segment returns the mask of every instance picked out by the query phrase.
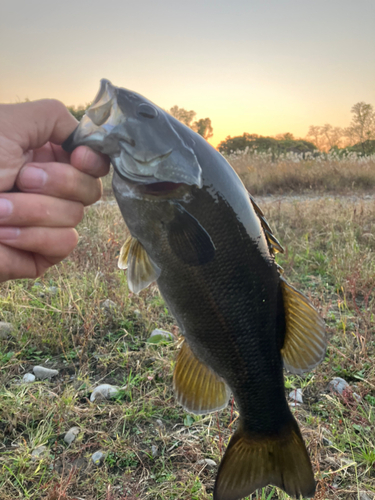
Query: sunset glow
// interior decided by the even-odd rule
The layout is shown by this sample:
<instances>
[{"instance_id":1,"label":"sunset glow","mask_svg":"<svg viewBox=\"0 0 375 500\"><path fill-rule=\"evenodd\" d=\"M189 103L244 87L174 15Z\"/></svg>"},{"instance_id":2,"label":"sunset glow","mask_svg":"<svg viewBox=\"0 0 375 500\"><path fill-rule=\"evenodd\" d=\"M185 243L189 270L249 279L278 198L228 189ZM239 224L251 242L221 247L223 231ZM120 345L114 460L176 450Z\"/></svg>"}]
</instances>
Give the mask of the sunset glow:
<instances>
[{"instance_id":1,"label":"sunset glow","mask_svg":"<svg viewBox=\"0 0 375 500\"><path fill-rule=\"evenodd\" d=\"M294 1L246 2L242 0L212 2L195 0L182 4L166 0L161 2L110 0L104 3L97 1L68 1L52 4L44 0L30 1L16 0L5 2L0 19L1 59L0 102L17 102L25 99L56 98L68 105L85 104L93 99L99 87L99 80L104 77L110 79L113 84L137 91L165 109L175 105L197 111L197 118L210 117L215 134L210 141L214 146L228 135L235 136L246 132L267 135L290 132L299 137L305 137L309 126L330 123L335 126L348 126L351 106L359 101L375 104L375 66L372 62L375 49L375 4L372 0L316 2Z\"/></svg>"}]
</instances>

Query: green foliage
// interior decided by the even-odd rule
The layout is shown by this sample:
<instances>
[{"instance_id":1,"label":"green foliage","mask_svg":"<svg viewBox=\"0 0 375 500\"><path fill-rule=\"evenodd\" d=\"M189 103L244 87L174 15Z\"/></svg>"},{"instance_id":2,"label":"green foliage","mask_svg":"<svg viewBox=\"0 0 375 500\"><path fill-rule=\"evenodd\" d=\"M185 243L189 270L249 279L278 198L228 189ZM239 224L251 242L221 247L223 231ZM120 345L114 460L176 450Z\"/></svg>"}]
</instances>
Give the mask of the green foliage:
<instances>
[{"instance_id":1,"label":"green foliage","mask_svg":"<svg viewBox=\"0 0 375 500\"><path fill-rule=\"evenodd\" d=\"M88 108L91 104L92 103L89 103L84 106L83 105L75 106L67 106L67 108L72 115L79 121L80 121Z\"/></svg>"},{"instance_id":2,"label":"green foliage","mask_svg":"<svg viewBox=\"0 0 375 500\"><path fill-rule=\"evenodd\" d=\"M250 153L262 153L271 152L273 157L278 157L283 154L291 152L298 153L316 152L316 147L310 142L300 139L294 139L293 135L289 133L283 135L278 138L260 136L256 134L251 134L245 133L241 136L233 137L229 136L218 145L218 149L221 153L229 155L231 153L235 151L242 151L246 150Z\"/></svg>"},{"instance_id":3,"label":"green foliage","mask_svg":"<svg viewBox=\"0 0 375 500\"><path fill-rule=\"evenodd\" d=\"M202 118L198 120L193 122L196 115L196 112L192 110L189 111L183 108L180 108L175 104L168 112L174 117L193 130L199 134L206 140L213 136L213 130L210 118Z\"/></svg>"}]
</instances>

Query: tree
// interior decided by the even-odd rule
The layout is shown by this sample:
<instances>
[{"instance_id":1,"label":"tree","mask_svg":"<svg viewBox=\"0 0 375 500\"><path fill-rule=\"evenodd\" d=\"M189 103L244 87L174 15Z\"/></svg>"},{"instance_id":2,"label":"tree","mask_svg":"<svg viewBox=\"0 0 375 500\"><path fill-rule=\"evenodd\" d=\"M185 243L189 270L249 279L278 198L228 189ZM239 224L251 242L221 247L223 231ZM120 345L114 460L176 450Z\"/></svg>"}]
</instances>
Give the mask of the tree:
<instances>
[{"instance_id":1,"label":"tree","mask_svg":"<svg viewBox=\"0 0 375 500\"><path fill-rule=\"evenodd\" d=\"M174 117L189 127L192 128L192 122L196 115L196 112L192 110L188 111L184 108L180 108L176 105L174 105L171 109L170 107L169 113Z\"/></svg>"},{"instance_id":2,"label":"tree","mask_svg":"<svg viewBox=\"0 0 375 500\"><path fill-rule=\"evenodd\" d=\"M196 112L192 110L189 111L183 108L180 108L175 104L169 111L170 114L177 119L196 132L206 139L206 140L213 136L213 130L210 118L199 119L199 120L193 122L196 115Z\"/></svg>"},{"instance_id":3,"label":"tree","mask_svg":"<svg viewBox=\"0 0 375 500\"><path fill-rule=\"evenodd\" d=\"M191 128L196 132L201 135L204 139L208 140L209 138L213 136L213 129L212 127L210 118L204 118L194 122Z\"/></svg>"},{"instance_id":4,"label":"tree","mask_svg":"<svg viewBox=\"0 0 375 500\"><path fill-rule=\"evenodd\" d=\"M84 105L74 106L67 106L68 111L79 121L81 120L86 111L89 107L92 104L90 103L83 106Z\"/></svg>"},{"instance_id":5,"label":"tree","mask_svg":"<svg viewBox=\"0 0 375 500\"><path fill-rule=\"evenodd\" d=\"M349 127L345 131L346 135L355 143L363 143L368 140L372 140L375 139L375 113L372 105L363 102L359 102L354 105L351 110L353 115L351 123Z\"/></svg>"}]
</instances>

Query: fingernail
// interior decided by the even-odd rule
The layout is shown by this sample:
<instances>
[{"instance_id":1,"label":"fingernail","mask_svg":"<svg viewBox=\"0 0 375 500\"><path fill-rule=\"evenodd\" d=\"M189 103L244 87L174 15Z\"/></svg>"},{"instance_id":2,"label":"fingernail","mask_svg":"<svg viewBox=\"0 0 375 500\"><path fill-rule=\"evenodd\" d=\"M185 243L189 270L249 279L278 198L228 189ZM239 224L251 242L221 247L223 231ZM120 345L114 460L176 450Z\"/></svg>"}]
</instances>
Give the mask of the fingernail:
<instances>
[{"instance_id":1,"label":"fingernail","mask_svg":"<svg viewBox=\"0 0 375 500\"><path fill-rule=\"evenodd\" d=\"M13 210L13 204L10 200L6 199L1 199L0 197L0 219L8 217L12 212Z\"/></svg>"},{"instance_id":2,"label":"fingernail","mask_svg":"<svg viewBox=\"0 0 375 500\"><path fill-rule=\"evenodd\" d=\"M0 227L0 241L16 239L19 235L20 234L20 230L19 228L11 227Z\"/></svg>"},{"instance_id":3,"label":"fingernail","mask_svg":"<svg viewBox=\"0 0 375 500\"><path fill-rule=\"evenodd\" d=\"M39 188L44 186L47 180L47 174L43 169L32 166L25 166L20 173L20 181L23 188L32 189Z\"/></svg>"}]
</instances>

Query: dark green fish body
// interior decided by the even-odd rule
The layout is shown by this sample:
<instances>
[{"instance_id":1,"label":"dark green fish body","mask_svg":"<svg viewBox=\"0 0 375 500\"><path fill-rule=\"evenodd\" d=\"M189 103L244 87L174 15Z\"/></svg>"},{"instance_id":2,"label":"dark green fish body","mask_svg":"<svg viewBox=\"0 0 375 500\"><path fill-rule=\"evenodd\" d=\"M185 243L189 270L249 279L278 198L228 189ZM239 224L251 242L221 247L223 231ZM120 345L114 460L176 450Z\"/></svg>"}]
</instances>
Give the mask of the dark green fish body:
<instances>
[{"instance_id":1,"label":"dark green fish body","mask_svg":"<svg viewBox=\"0 0 375 500\"><path fill-rule=\"evenodd\" d=\"M121 195L122 178L114 177L114 188L119 205L132 235L140 241L148 254L162 271L156 283L195 355L224 379L232 390L242 415L248 415L249 426L256 431L272 432L276 426L282 425L281 413L290 414L285 398L281 354L285 330L284 314L278 272L271 256L258 218L255 213L246 190L217 152L217 157L212 178L224 178L220 189L204 176L202 188L190 187L188 201L179 200L178 205L195 218L210 236L215 249L214 259L202 265L189 265L189 256L183 256L186 249L182 246L178 254L172 249L169 241L170 225L177 216L183 224L184 215L179 212L174 201L135 200ZM196 143L195 150L199 164L205 164L206 141L201 156ZM247 411L259 403L259 412Z\"/></svg>"},{"instance_id":2,"label":"dark green fish body","mask_svg":"<svg viewBox=\"0 0 375 500\"><path fill-rule=\"evenodd\" d=\"M273 254L279 246L258 208L227 161L201 137L138 94L114 87L104 80L101 89L84 122L67 142L67 150L85 143L111 156L115 169L113 186L118 204L132 236L124 246L120 260L128 269L129 286L136 293L155 279L186 340L178 355L174 376L174 386L177 399L189 411L200 414L224 408L232 391L240 412L240 425L231 440L219 470L214 493L214 500L236 500L269 483L280 487L292 495L313 496L315 484L310 462L298 427L284 396L283 365L297 374L317 366L325 352L324 326L316 312L304 297L281 278Z\"/></svg>"}]
</instances>

